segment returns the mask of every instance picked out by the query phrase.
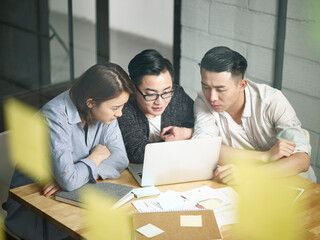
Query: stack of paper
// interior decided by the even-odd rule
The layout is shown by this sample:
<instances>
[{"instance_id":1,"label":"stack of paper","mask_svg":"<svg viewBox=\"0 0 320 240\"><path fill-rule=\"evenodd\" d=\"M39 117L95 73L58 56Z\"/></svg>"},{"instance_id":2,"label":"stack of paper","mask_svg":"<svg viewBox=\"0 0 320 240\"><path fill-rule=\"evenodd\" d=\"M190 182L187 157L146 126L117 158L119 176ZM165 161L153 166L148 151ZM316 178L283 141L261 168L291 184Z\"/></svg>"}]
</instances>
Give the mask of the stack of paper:
<instances>
[{"instance_id":1,"label":"stack of paper","mask_svg":"<svg viewBox=\"0 0 320 240\"><path fill-rule=\"evenodd\" d=\"M227 187L218 189L214 189L207 186L204 186L199 188L193 189L182 193L173 191L170 190L166 192L161 194L156 198L142 200L138 200L131 202L136 208L139 212L153 212L187 210L212 209L214 211L217 222L219 227L230 224L236 223L237 194L231 187Z\"/></svg>"},{"instance_id":2,"label":"stack of paper","mask_svg":"<svg viewBox=\"0 0 320 240\"><path fill-rule=\"evenodd\" d=\"M137 200L132 202L132 203L139 212L151 212L175 210L198 210L197 204L185 198L180 193L173 191L169 190L166 192L161 194L156 198L141 200Z\"/></svg>"}]
</instances>

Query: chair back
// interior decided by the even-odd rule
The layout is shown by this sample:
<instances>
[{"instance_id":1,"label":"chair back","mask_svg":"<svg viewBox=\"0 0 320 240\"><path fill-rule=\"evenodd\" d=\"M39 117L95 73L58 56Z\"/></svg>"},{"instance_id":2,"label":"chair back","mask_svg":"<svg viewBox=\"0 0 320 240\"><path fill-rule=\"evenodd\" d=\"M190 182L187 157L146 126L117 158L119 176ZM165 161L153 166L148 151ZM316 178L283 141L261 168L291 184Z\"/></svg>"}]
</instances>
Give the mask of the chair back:
<instances>
[{"instance_id":1,"label":"chair back","mask_svg":"<svg viewBox=\"0 0 320 240\"><path fill-rule=\"evenodd\" d=\"M9 132L5 130L5 132L0 133L0 214L5 217L6 216L6 212L2 209L1 205L7 200L8 195L8 191L12 176L14 169L11 162L9 157L8 142L7 140Z\"/></svg>"},{"instance_id":2,"label":"chair back","mask_svg":"<svg viewBox=\"0 0 320 240\"><path fill-rule=\"evenodd\" d=\"M300 176L309 180L313 182L317 182L317 178L315 173L313 169L310 164L310 166L307 172L303 172L298 174ZM309 144L310 144L310 135L308 131L309 130L307 130L303 128L302 129L306 136Z\"/></svg>"}]
</instances>

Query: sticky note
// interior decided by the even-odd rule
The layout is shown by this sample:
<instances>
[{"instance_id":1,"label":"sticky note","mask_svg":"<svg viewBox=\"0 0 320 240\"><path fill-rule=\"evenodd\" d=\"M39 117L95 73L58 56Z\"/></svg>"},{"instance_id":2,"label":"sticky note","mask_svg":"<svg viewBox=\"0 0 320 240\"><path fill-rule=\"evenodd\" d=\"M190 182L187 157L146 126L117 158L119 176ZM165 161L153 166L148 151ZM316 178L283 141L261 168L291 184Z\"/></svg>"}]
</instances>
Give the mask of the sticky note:
<instances>
[{"instance_id":1,"label":"sticky note","mask_svg":"<svg viewBox=\"0 0 320 240\"><path fill-rule=\"evenodd\" d=\"M200 215L181 215L180 218L180 226L183 227L202 227L202 216Z\"/></svg>"},{"instance_id":2,"label":"sticky note","mask_svg":"<svg viewBox=\"0 0 320 240\"><path fill-rule=\"evenodd\" d=\"M139 198L139 197L143 197L148 196L156 195L160 194L160 192L156 187L152 186L150 187L146 187L133 189L132 191L135 195L135 196Z\"/></svg>"},{"instance_id":3,"label":"sticky note","mask_svg":"<svg viewBox=\"0 0 320 240\"><path fill-rule=\"evenodd\" d=\"M137 231L145 236L149 238L151 238L163 233L164 231L161 229L151 224L148 224L144 226L137 229L135 230Z\"/></svg>"},{"instance_id":4,"label":"sticky note","mask_svg":"<svg viewBox=\"0 0 320 240\"><path fill-rule=\"evenodd\" d=\"M45 122L45 118L33 108L13 98L6 101L4 106L6 125L7 129L11 130L8 136L10 158L18 169L31 178L43 185L51 181L51 160L49 148L49 135L48 128Z\"/></svg>"},{"instance_id":5,"label":"sticky note","mask_svg":"<svg viewBox=\"0 0 320 240\"><path fill-rule=\"evenodd\" d=\"M224 206L222 202L222 200L214 198L211 199L210 199L203 201L199 202L200 205L207 209L216 209L221 207Z\"/></svg>"},{"instance_id":6,"label":"sticky note","mask_svg":"<svg viewBox=\"0 0 320 240\"><path fill-rule=\"evenodd\" d=\"M129 214L123 210L119 209L112 209L113 202L111 197L95 189L88 187L80 192L80 199L86 207L87 211L84 217L88 231L88 236L85 236L86 239L98 240L105 239L124 240L131 239L132 233L132 224L131 219Z\"/></svg>"}]
</instances>

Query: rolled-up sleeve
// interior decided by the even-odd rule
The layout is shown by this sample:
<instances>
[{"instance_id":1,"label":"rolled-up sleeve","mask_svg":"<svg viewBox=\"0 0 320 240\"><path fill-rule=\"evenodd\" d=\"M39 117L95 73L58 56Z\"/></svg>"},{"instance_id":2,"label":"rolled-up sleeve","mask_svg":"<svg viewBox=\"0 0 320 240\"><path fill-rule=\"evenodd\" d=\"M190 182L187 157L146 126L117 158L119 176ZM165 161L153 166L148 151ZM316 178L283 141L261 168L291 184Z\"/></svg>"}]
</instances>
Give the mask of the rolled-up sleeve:
<instances>
[{"instance_id":1,"label":"rolled-up sleeve","mask_svg":"<svg viewBox=\"0 0 320 240\"><path fill-rule=\"evenodd\" d=\"M296 146L295 152L305 152L310 155L311 153L311 146L308 141L307 137L303 130L302 130L300 121L299 121L293 108L289 102L283 94L280 91L273 95L273 101L271 101L270 105L266 112L269 117L269 121L274 124L277 134L277 139L285 139L290 140L295 142Z\"/></svg>"},{"instance_id":2,"label":"rolled-up sleeve","mask_svg":"<svg viewBox=\"0 0 320 240\"><path fill-rule=\"evenodd\" d=\"M104 179L108 178L113 179L120 177L120 173L127 168L129 162L127 156L123 140L119 126L117 120L115 120L106 128L106 132L104 136L104 145L108 148L111 153L108 159L104 160L98 167L98 174Z\"/></svg>"},{"instance_id":3,"label":"rolled-up sleeve","mask_svg":"<svg viewBox=\"0 0 320 240\"><path fill-rule=\"evenodd\" d=\"M202 97L201 98L201 93L199 93L194 103L194 107L195 121L193 137L194 139L201 138L215 137L219 135L219 130L215 123L216 121L213 115L207 105L204 99L203 100L204 96Z\"/></svg>"},{"instance_id":4,"label":"rolled-up sleeve","mask_svg":"<svg viewBox=\"0 0 320 240\"><path fill-rule=\"evenodd\" d=\"M55 179L58 183L64 190L71 191L76 189L80 187L91 180L93 181L97 178L98 170L96 165L93 160L86 156L82 159L77 159L77 161L74 161L73 156L74 147L72 143L72 131L68 125L66 118L62 119L56 118L50 118L46 117L50 128L50 132L51 148L52 158L53 174Z\"/></svg>"}]
</instances>

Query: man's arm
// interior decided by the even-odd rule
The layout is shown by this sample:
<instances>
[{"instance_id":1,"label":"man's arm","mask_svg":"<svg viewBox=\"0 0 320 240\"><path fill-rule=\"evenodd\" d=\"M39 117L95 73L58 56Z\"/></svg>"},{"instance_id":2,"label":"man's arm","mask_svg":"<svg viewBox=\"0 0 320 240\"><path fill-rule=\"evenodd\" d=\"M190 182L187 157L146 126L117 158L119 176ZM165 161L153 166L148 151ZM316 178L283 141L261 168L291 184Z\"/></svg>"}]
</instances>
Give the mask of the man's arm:
<instances>
[{"instance_id":1,"label":"man's arm","mask_svg":"<svg viewBox=\"0 0 320 240\"><path fill-rule=\"evenodd\" d=\"M219 135L219 131L216 125L215 124L216 121L210 110L202 93L199 93L194 103L194 109L195 121L194 130L192 138L202 138L215 137Z\"/></svg>"},{"instance_id":2,"label":"man's arm","mask_svg":"<svg viewBox=\"0 0 320 240\"><path fill-rule=\"evenodd\" d=\"M161 134L161 139L165 141L173 141L190 139L192 137L194 124L194 112L193 110L194 102L184 90L181 86L175 85L175 93L168 107L168 112L165 111L163 115L162 129Z\"/></svg>"},{"instance_id":3,"label":"man's arm","mask_svg":"<svg viewBox=\"0 0 320 240\"><path fill-rule=\"evenodd\" d=\"M308 171L310 165L310 161L311 147L306 136L301 127L301 123L297 117L295 111L289 102L283 94L278 90L270 102L269 107L265 110L266 116L266 120L268 119L270 123L274 126L277 133L277 138L280 139L294 142L294 152L289 156L278 156L279 160L275 162L270 163L270 167L275 166L279 172L282 172L286 175L292 175L297 174L301 172Z\"/></svg>"},{"instance_id":4,"label":"man's arm","mask_svg":"<svg viewBox=\"0 0 320 240\"><path fill-rule=\"evenodd\" d=\"M231 160L237 160L234 158L245 160L251 160L253 165L253 166L258 165L256 167L262 168L266 171L269 172L275 176L283 177L295 175L301 172L308 171L310 164L310 159L308 153L300 152L294 153L287 157L283 157L277 160L265 162L265 158L270 159L267 152L256 151L250 150L246 150L236 149L228 146L222 145L220 155L219 163L218 167L214 170L214 178L216 181L231 185L237 183L236 170L235 166Z\"/></svg>"},{"instance_id":5,"label":"man's arm","mask_svg":"<svg viewBox=\"0 0 320 240\"><path fill-rule=\"evenodd\" d=\"M289 157L285 157L276 161L274 161L264 165L263 168L264 168L268 171L270 171L277 176L279 176L283 177L295 175L299 173L304 172L308 170L310 166L310 158L308 154L303 152L298 152L293 154Z\"/></svg>"},{"instance_id":6,"label":"man's arm","mask_svg":"<svg viewBox=\"0 0 320 240\"><path fill-rule=\"evenodd\" d=\"M190 139L192 137L193 129L193 128L178 127L174 126L168 126L170 127L163 128L161 134L161 139L165 141L173 141Z\"/></svg>"},{"instance_id":7,"label":"man's arm","mask_svg":"<svg viewBox=\"0 0 320 240\"><path fill-rule=\"evenodd\" d=\"M286 172L285 176L290 176L287 174L293 175L297 174L301 172L307 171L310 165L310 158L308 154L303 152L292 153L287 156L281 153L282 150L278 148L279 141L269 150L265 152L259 151L249 150L245 150L233 148L222 144L221 148L219 160L219 165L225 165L230 163L236 158L241 158L250 159L255 164L263 164L263 166L270 166L271 169L274 166L279 168L279 172ZM276 155L281 156L277 159L273 159ZM278 149L281 152L275 152L274 148Z\"/></svg>"},{"instance_id":8,"label":"man's arm","mask_svg":"<svg viewBox=\"0 0 320 240\"><path fill-rule=\"evenodd\" d=\"M290 157L294 152L296 145L293 141L288 140L284 139L280 139L275 145L267 151L246 150L238 149L227 146L223 144L221 147L221 152L220 156L219 163L222 164L226 162L230 159L234 158L234 156L243 155L249 155L251 160L258 162L266 163L274 161L281 159L285 157Z\"/></svg>"}]
</instances>

